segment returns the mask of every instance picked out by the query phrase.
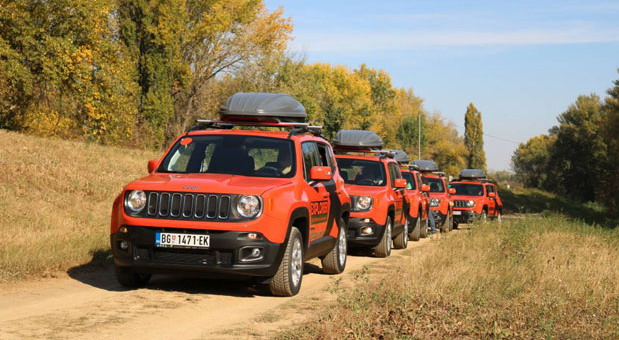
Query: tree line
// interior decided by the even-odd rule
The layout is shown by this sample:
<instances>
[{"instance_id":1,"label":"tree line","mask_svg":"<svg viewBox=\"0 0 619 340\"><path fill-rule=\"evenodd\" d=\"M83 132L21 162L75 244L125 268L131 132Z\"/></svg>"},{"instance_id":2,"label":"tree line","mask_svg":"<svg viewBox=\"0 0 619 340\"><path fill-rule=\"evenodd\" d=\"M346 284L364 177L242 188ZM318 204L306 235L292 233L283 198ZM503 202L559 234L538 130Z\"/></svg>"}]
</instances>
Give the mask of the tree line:
<instances>
[{"instance_id":1,"label":"tree line","mask_svg":"<svg viewBox=\"0 0 619 340\"><path fill-rule=\"evenodd\" d=\"M372 129L382 137L389 148L402 148L416 156L420 124L422 157L435 159L446 172L454 174L466 164L466 149L454 126L436 113L430 114L424 110L422 100L409 88L394 88L389 73L362 65L354 69L321 63L309 64L301 57L292 55L286 51L293 27L291 19L284 17L281 9L268 11L262 0L54 0L0 0L0 128L33 134L132 147L160 149L193 124L196 118L214 118L219 105L230 95L239 91L289 92L306 107L311 122L324 125L324 134L329 139L340 129Z\"/></svg>"},{"instance_id":2,"label":"tree line","mask_svg":"<svg viewBox=\"0 0 619 340\"><path fill-rule=\"evenodd\" d=\"M534 137L519 145L512 158L512 167L524 185L541 188L564 196L582 201L599 202L606 206L611 214L616 214L619 200L619 80L615 80L614 87L608 90L608 96L602 100L597 94L582 95L562 113L557 118L559 124L551 128L547 134Z\"/></svg>"}]
</instances>

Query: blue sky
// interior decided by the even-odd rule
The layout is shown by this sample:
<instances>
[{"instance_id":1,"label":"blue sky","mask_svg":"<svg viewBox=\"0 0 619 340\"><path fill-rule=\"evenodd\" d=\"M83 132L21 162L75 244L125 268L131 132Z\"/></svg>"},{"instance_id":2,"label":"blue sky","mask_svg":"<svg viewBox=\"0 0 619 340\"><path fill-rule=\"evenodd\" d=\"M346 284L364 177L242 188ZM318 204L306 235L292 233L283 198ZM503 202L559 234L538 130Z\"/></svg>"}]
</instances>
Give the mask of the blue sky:
<instances>
[{"instance_id":1,"label":"blue sky","mask_svg":"<svg viewBox=\"0 0 619 340\"><path fill-rule=\"evenodd\" d=\"M265 0L269 10L282 6L294 25L293 40L289 45L291 51L304 55L309 62L325 62L356 67L362 63L389 72L396 87L412 87L417 95L423 98L426 111L437 112L460 127L464 125L464 113L469 102L473 102L482 113L485 136L485 146L489 170L509 169L511 156L518 143L543 133L556 124L556 116L565 110L581 94L598 93L602 98L619 75L619 1L381 1Z\"/></svg>"}]
</instances>

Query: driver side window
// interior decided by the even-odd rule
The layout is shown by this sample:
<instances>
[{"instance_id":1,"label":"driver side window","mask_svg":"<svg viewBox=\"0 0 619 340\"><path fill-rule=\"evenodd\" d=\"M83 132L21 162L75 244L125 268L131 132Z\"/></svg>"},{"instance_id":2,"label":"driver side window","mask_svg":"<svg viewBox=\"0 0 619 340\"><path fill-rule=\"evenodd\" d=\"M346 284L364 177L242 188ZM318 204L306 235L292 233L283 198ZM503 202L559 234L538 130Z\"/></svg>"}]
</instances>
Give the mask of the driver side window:
<instances>
[{"instance_id":1,"label":"driver side window","mask_svg":"<svg viewBox=\"0 0 619 340\"><path fill-rule=\"evenodd\" d=\"M319 153L317 145L315 142L306 142L302 144L303 157L304 169L304 177L306 181L310 182L310 171L313 166L317 166L322 165L321 162Z\"/></svg>"}]
</instances>

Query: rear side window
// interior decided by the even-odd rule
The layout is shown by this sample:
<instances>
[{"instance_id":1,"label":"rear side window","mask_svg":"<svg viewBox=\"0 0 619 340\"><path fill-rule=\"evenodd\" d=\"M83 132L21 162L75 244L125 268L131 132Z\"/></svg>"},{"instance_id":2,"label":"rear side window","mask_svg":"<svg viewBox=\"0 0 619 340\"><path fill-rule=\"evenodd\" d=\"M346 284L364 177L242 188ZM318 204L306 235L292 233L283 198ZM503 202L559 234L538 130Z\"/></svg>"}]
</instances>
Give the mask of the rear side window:
<instances>
[{"instance_id":1,"label":"rear side window","mask_svg":"<svg viewBox=\"0 0 619 340\"><path fill-rule=\"evenodd\" d=\"M493 185L487 185L486 188L487 194L492 193L490 192L495 192L495 189Z\"/></svg>"}]
</instances>

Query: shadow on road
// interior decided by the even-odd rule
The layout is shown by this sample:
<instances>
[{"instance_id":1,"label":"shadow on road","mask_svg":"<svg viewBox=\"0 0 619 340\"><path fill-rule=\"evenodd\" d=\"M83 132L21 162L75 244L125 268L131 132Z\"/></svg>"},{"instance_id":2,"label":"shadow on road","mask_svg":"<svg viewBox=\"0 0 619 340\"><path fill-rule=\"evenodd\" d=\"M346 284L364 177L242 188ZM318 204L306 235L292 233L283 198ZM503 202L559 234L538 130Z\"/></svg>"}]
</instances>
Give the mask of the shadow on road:
<instances>
[{"instance_id":1,"label":"shadow on road","mask_svg":"<svg viewBox=\"0 0 619 340\"><path fill-rule=\"evenodd\" d=\"M234 280L203 278L180 275L153 275L148 285L143 289L184 292L192 294L199 294L222 295L240 297L272 296L266 284L249 280ZM122 292L131 290L120 285L115 278L110 252L101 250L93 253L91 261L86 264L68 269L67 274L73 279L99 289L115 292ZM315 274L325 274L320 266L306 262L304 266L304 276Z\"/></svg>"}]
</instances>

